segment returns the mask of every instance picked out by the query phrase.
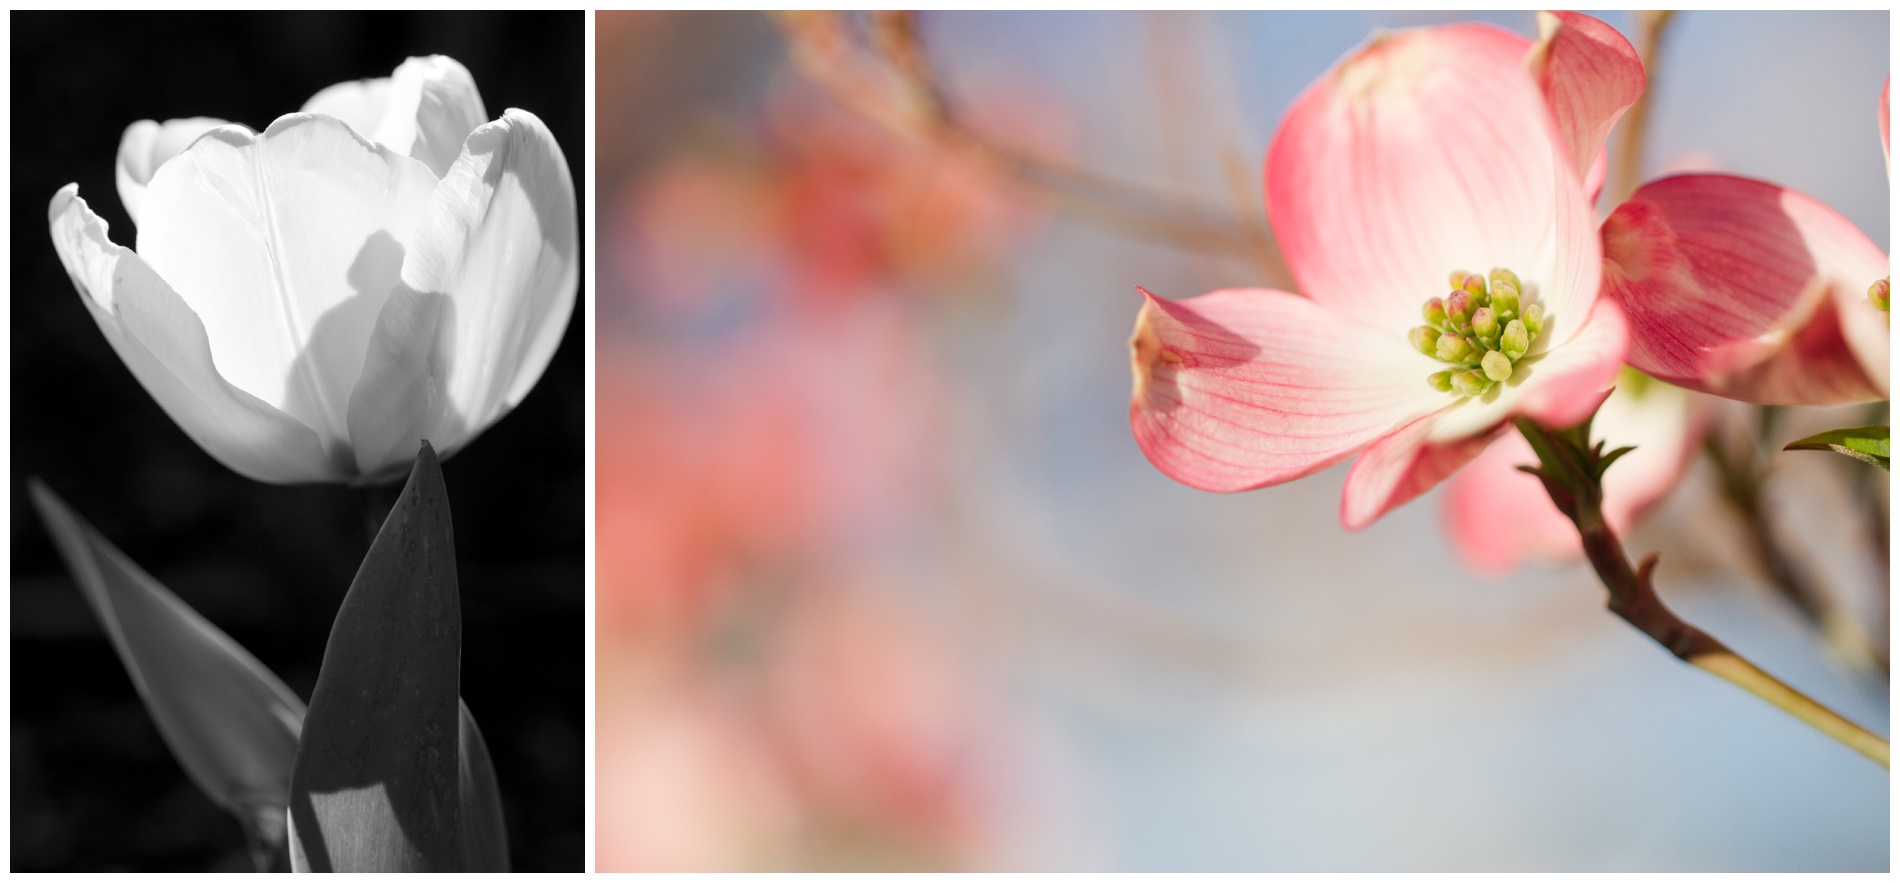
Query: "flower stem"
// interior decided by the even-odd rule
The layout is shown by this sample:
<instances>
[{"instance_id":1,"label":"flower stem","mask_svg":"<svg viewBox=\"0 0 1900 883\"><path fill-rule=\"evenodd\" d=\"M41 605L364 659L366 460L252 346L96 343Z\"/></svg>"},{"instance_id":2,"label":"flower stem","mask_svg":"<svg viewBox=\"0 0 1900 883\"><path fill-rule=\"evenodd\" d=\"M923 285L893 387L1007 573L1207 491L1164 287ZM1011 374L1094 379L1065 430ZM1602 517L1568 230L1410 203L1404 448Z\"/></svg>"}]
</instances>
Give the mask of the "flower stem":
<instances>
[{"instance_id":1,"label":"flower stem","mask_svg":"<svg viewBox=\"0 0 1900 883\"><path fill-rule=\"evenodd\" d=\"M361 485L353 488L358 502L367 541L373 543L394 506L406 482L400 479L389 483Z\"/></svg>"},{"instance_id":2,"label":"flower stem","mask_svg":"<svg viewBox=\"0 0 1900 883\"><path fill-rule=\"evenodd\" d=\"M1623 547L1603 516L1601 473L1619 454L1603 455L1602 445L1589 445L1589 420L1570 430L1551 430L1521 417L1515 424L1539 456L1541 466L1531 471L1542 480L1554 503L1577 527L1585 553L1609 594L1608 608L1682 660L1741 687L1885 767L1889 765L1889 743L1761 670L1713 637L1681 619L1662 602L1651 581L1658 559L1653 553L1638 567L1632 567Z\"/></svg>"}]
</instances>

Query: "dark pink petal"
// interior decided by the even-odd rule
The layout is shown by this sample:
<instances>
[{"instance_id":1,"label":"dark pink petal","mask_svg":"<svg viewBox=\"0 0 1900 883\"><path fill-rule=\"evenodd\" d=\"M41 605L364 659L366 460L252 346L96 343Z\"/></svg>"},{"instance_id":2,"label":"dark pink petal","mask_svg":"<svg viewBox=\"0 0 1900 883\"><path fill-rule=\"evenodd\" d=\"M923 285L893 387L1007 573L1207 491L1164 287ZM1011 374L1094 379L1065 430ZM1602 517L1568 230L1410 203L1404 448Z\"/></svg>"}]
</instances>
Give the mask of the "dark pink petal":
<instances>
[{"instance_id":1,"label":"dark pink petal","mask_svg":"<svg viewBox=\"0 0 1900 883\"><path fill-rule=\"evenodd\" d=\"M1644 91L1646 76L1637 53L1620 33L1600 20L1578 12L1539 12L1540 37L1525 61L1548 102L1559 130L1571 150L1574 169L1592 170L1602 157L1602 147L1613 125Z\"/></svg>"},{"instance_id":2,"label":"dark pink petal","mask_svg":"<svg viewBox=\"0 0 1900 883\"><path fill-rule=\"evenodd\" d=\"M1403 338L1390 337L1336 318L1312 302L1292 294L1262 289L1227 289L1184 301L1166 301L1148 293L1130 342L1134 387L1129 419L1138 444L1158 469L1185 484L1208 491L1240 491L1299 478L1345 459L1392 429L1447 404L1447 395L1431 389L1425 378L1439 365L1412 350Z\"/></svg>"},{"instance_id":3,"label":"dark pink petal","mask_svg":"<svg viewBox=\"0 0 1900 883\"><path fill-rule=\"evenodd\" d=\"M1605 291L1627 312L1632 330L1629 363L1649 374L1678 385L1744 401L1796 405L1836 404L1885 398L1888 378L1886 316L1865 300L1868 284L1888 275L1888 258L1858 228L1827 206L1800 193L1760 181L1724 175L1683 175L1651 182L1618 208L1603 225Z\"/></svg>"},{"instance_id":4,"label":"dark pink petal","mask_svg":"<svg viewBox=\"0 0 1900 883\"><path fill-rule=\"evenodd\" d=\"M1427 491L1477 456L1506 427L1502 424L1492 431L1443 442L1431 441L1431 417L1414 422L1380 440L1361 455L1348 474L1342 494L1340 518L1348 530L1360 530L1388 512Z\"/></svg>"},{"instance_id":5,"label":"dark pink petal","mask_svg":"<svg viewBox=\"0 0 1900 883\"><path fill-rule=\"evenodd\" d=\"M1483 25L1460 25L1379 35L1309 87L1287 114L1267 156L1266 193L1272 226L1302 292L1334 312L1401 334L1416 323L1423 300L1446 293L1450 271L1509 267L1533 288L1548 314L1576 316L1588 311L1598 288L1599 256L1594 219L1567 146L1524 62L1528 39Z\"/></svg>"}]
</instances>

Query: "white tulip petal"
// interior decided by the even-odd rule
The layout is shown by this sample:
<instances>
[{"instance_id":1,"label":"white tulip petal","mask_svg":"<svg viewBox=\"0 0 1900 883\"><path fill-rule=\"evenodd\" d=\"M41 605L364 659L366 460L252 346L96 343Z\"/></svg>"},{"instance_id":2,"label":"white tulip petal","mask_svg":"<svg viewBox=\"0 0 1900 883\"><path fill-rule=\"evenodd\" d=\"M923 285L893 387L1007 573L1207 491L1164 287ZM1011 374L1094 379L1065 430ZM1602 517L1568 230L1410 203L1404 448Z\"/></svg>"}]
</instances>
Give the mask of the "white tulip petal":
<instances>
[{"instance_id":1,"label":"white tulip petal","mask_svg":"<svg viewBox=\"0 0 1900 883\"><path fill-rule=\"evenodd\" d=\"M388 77L343 82L325 88L314 95L300 108L300 113L321 114L336 118L368 137L377 129L388 106L392 82ZM406 153L406 147L398 152Z\"/></svg>"},{"instance_id":2,"label":"white tulip petal","mask_svg":"<svg viewBox=\"0 0 1900 883\"><path fill-rule=\"evenodd\" d=\"M446 390L449 358L454 354L452 305L445 294L418 292L399 282L383 307L366 355L361 382L350 401L349 426L358 469L366 481L382 481L400 477L413 459L420 441L426 438L444 456L463 440L464 430L450 405Z\"/></svg>"},{"instance_id":3,"label":"white tulip petal","mask_svg":"<svg viewBox=\"0 0 1900 883\"><path fill-rule=\"evenodd\" d=\"M60 189L48 209L54 246L87 307L119 356L166 413L201 447L232 470L258 481L285 483L336 480L354 471L353 463L329 460L316 433L286 413L226 382L217 369L204 325L193 309L140 256L109 241L106 226L77 195L77 184Z\"/></svg>"},{"instance_id":4,"label":"white tulip petal","mask_svg":"<svg viewBox=\"0 0 1900 883\"><path fill-rule=\"evenodd\" d=\"M408 59L388 78L337 84L318 93L303 107L304 112L328 114L342 120L371 140L423 162L440 179L457 158L469 133L489 119L471 74L460 63L446 56L437 55Z\"/></svg>"},{"instance_id":5,"label":"white tulip petal","mask_svg":"<svg viewBox=\"0 0 1900 883\"><path fill-rule=\"evenodd\" d=\"M203 320L213 360L224 379L318 431L329 457L347 456L347 402L360 373L372 328L402 267L405 244L429 199L436 180L422 164L371 143L335 118L301 114L282 117L259 136L233 126L213 130L156 172L146 193L136 251Z\"/></svg>"},{"instance_id":6,"label":"white tulip petal","mask_svg":"<svg viewBox=\"0 0 1900 883\"><path fill-rule=\"evenodd\" d=\"M536 383L559 343L573 309L579 279L576 201L572 177L561 149L541 121L531 113L511 108L503 117L472 132L461 155L436 190L426 216L418 223L403 271L403 283L417 292L447 295L448 305L441 318L452 327L453 351L437 354L446 370L447 407L427 437L445 455L516 405ZM351 403L351 429L366 432L372 415L389 409L379 398L412 394L388 377L367 369ZM397 317L396 311L385 310L385 322Z\"/></svg>"},{"instance_id":7,"label":"white tulip petal","mask_svg":"<svg viewBox=\"0 0 1900 883\"><path fill-rule=\"evenodd\" d=\"M182 151L206 131L228 123L222 120L206 117L167 120L162 125L152 120L141 120L128 127L122 137L116 160L115 175L118 192L123 206L135 224L139 222L139 211L145 189L157 168Z\"/></svg>"}]
</instances>

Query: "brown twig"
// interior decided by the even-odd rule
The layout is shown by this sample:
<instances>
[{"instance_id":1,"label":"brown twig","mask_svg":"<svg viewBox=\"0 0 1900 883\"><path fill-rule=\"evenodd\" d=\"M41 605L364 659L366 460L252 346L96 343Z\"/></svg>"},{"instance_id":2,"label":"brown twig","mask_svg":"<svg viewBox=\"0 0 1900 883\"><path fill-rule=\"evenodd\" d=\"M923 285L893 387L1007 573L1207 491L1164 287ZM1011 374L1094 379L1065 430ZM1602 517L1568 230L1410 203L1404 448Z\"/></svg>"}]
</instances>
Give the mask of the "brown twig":
<instances>
[{"instance_id":1,"label":"brown twig","mask_svg":"<svg viewBox=\"0 0 1900 883\"><path fill-rule=\"evenodd\" d=\"M1639 30L1637 48L1639 59L1647 77L1647 88L1622 118L1616 158L1616 174L1612 191L1613 204L1619 204L1635 192L1641 181L1648 113L1657 77L1662 37L1676 14L1668 10L1647 10L1634 13Z\"/></svg>"},{"instance_id":2,"label":"brown twig","mask_svg":"<svg viewBox=\"0 0 1900 883\"><path fill-rule=\"evenodd\" d=\"M1181 201L1132 183L994 142L969 128L944 90L921 40L914 12L872 12L867 35L856 34L846 13L787 13L776 17L793 48L793 58L799 69L846 107L904 137L919 138L944 149L972 155L1078 217L1120 231L1199 251L1234 254L1250 259L1268 271L1271 284L1290 285L1275 243L1220 213L1197 206L1175 208Z\"/></svg>"},{"instance_id":3,"label":"brown twig","mask_svg":"<svg viewBox=\"0 0 1900 883\"><path fill-rule=\"evenodd\" d=\"M1576 525L1586 555L1609 594L1608 608L1678 658L1745 689L1823 733L1887 767L1891 760L1889 743L1773 677L1708 634L1682 620L1663 604L1652 583L1657 557L1648 556L1640 568L1633 568L1620 542L1603 516L1601 474L1617 455L1603 456L1602 445L1589 445L1589 421L1572 430L1552 431L1521 417L1515 424L1536 452L1541 465L1532 472L1542 480L1554 504Z\"/></svg>"}]
</instances>

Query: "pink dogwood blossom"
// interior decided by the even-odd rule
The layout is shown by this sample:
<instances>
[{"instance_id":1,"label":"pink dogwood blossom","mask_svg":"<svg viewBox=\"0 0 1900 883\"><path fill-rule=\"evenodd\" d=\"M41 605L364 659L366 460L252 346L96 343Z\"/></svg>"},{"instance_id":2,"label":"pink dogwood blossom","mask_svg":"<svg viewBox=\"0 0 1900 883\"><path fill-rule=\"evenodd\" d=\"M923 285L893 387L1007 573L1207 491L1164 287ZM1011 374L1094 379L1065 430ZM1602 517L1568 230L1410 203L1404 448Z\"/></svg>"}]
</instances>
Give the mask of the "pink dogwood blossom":
<instances>
[{"instance_id":1,"label":"pink dogwood blossom","mask_svg":"<svg viewBox=\"0 0 1900 883\"><path fill-rule=\"evenodd\" d=\"M1424 492L1480 453L1516 416L1563 428L1587 418L1613 383L1626 347L1626 324L1615 304L1599 300L1600 254L1585 171L1598 166L1602 137L1644 87L1641 66L1627 42L1600 21L1572 13L1543 14L1539 42L1485 25L1457 25L1377 35L1309 87L1288 112L1266 158L1268 213L1300 293L1233 288L1179 302L1145 295L1131 343L1134 390L1130 413L1134 436L1152 463L1176 480L1211 492L1246 490L1296 479L1358 455L1344 487L1341 522L1355 530Z\"/></svg>"},{"instance_id":2,"label":"pink dogwood blossom","mask_svg":"<svg viewBox=\"0 0 1900 883\"><path fill-rule=\"evenodd\" d=\"M1728 175L1697 174L1664 178L1643 186L1604 223L1605 293L1626 310L1632 330L1629 362L1637 368L1672 383L1742 401L1787 405L1829 405L1885 399L1889 394L1890 329L1883 302L1890 274L1887 254L1851 222L1820 201L1772 183ZM1885 87L1879 115L1883 151L1888 145Z\"/></svg>"}]
</instances>

